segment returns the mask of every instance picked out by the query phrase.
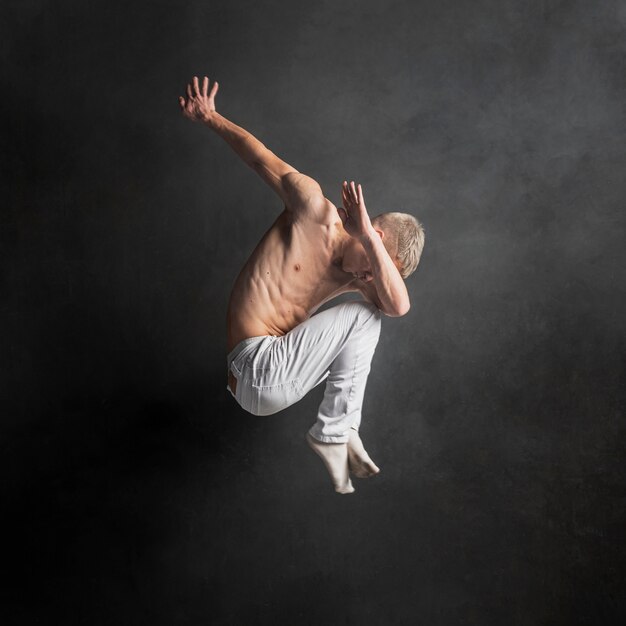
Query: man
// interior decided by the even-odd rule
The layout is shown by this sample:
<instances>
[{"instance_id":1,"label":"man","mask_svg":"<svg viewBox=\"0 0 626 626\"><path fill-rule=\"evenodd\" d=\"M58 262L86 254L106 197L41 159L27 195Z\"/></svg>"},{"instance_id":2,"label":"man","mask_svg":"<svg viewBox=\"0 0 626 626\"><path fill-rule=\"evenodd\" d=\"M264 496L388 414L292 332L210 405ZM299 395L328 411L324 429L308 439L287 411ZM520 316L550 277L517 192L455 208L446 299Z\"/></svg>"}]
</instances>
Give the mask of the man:
<instances>
[{"instance_id":1,"label":"man","mask_svg":"<svg viewBox=\"0 0 626 626\"><path fill-rule=\"evenodd\" d=\"M379 337L381 312L391 317L405 315L411 306L404 279L416 269L424 244L424 230L414 217L401 213L387 213L370 220L364 202L361 185L342 183L343 207L338 208L324 196L319 184L280 159L256 138L215 111L215 98L219 85L215 80L209 93L209 80L205 75L201 89L197 76L187 87L187 98L178 97L183 115L204 124L221 136L235 151L281 198L285 208L258 244L239 275L232 290L227 317L228 346L228 390L244 409L255 415L270 415L298 401L312 388L326 379L326 388L316 422L306 435L309 445L322 458L337 493L354 492L350 474L364 479L380 472L367 453L358 434L364 392L372 357ZM347 302L312 315L321 304L345 292L360 292L365 300Z\"/></svg>"}]
</instances>

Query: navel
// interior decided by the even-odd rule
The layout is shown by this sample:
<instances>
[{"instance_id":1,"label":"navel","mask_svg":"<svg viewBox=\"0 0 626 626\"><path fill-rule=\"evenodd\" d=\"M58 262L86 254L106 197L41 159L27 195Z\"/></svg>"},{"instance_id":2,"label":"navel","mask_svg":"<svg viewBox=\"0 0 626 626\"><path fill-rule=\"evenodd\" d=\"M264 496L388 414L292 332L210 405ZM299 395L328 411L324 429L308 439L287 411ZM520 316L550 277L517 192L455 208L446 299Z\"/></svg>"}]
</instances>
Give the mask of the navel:
<instances>
[{"instance_id":1,"label":"navel","mask_svg":"<svg viewBox=\"0 0 626 626\"><path fill-rule=\"evenodd\" d=\"M300 271L301 268L299 264L295 264L294 268L295 270L296 271Z\"/></svg>"}]
</instances>

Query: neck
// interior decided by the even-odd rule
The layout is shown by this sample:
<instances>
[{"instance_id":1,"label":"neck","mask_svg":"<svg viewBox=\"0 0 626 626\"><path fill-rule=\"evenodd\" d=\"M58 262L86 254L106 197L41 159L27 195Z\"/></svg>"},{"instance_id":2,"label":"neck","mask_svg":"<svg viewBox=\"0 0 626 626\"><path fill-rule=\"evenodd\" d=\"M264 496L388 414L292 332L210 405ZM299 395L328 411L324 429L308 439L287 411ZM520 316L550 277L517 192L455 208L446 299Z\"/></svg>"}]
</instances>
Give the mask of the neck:
<instances>
[{"instance_id":1,"label":"neck","mask_svg":"<svg viewBox=\"0 0 626 626\"><path fill-rule=\"evenodd\" d=\"M333 254L332 261L333 265L341 268L342 266L345 248L346 245L350 239L350 235L345 230L341 221L340 220L334 224L335 230L335 234L333 246Z\"/></svg>"}]
</instances>

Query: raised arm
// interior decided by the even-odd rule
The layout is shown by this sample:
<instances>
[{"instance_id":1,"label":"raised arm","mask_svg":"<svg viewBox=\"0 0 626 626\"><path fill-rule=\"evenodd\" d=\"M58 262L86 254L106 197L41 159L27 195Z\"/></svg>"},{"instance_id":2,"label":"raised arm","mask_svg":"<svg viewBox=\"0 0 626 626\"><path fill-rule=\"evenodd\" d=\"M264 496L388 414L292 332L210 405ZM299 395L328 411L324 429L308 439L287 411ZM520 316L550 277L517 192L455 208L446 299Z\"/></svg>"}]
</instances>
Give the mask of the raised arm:
<instances>
[{"instance_id":1,"label":"raised arm","mask_svg":"<svg viewBox=\"0 0 626 626\"><path fill-rule=\"evenodd\" d=\"M201 89L197 77L193 76L193 84L187 84L187 99L179 95L179 102L183 115L189 119L204 124L224 139L246 164L254 170L281 198L287 210L301 205L304 200L313 198L317 201L323 201L323 193L318 183L279 158L260 141L246 130L230 121L216 111L215 100L219 85L215 80L209 93L209 79L205 75Z\"/></svg>"}]
</instances>

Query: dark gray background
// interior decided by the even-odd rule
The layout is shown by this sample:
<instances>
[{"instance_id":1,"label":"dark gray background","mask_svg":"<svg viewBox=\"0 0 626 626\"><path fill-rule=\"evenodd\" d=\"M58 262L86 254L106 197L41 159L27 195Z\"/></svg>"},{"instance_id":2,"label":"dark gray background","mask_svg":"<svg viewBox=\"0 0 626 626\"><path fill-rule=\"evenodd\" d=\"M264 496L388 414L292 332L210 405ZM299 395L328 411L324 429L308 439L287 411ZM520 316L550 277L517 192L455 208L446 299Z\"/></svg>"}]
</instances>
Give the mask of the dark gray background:
<instances>
[{"instance_id":1,"label":"dark gray background","mask_svg":"<svg viewBox=\"0 0 626 626\"><path fill-rule=\"evenodd\" d=\"M2 5L4 189L1 227L2 407L3 561L11 577L0 602L4 624L378 624L477 625L616 624L625 611L624 270L626 11L625 2L517 1L134 2L5 0ZM413 309L402 319L385 319L367 394L361 435L382 472L349 496L334 495L324 467L303 441L322 393L321 387L287 411L264 419L239 409L225 389L225 311L231 286L248 253L281 209L280 201L216 134L181 117L177 100L194 73L220 81L217 109L301 171L315 177L336 204L343 178L362 182L369 211L406 210L422 219L428 237L420 268L408 281Z\"/></svg>"}]
</instances>

